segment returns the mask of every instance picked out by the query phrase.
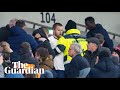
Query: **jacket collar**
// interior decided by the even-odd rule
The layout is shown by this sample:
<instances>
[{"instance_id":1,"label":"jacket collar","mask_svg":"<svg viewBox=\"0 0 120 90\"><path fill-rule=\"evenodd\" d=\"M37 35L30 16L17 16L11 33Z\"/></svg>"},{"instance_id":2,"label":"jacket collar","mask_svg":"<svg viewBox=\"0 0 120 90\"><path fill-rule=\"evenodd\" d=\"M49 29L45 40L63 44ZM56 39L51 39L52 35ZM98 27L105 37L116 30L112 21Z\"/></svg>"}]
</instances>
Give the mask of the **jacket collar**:
<instances>
[{"instance_id":1,"label":"jacket collar","mask_svg":"<svg viewBox=\"0 0 120 90\"><path fill-rule=\"evenodd\" d=\"M81 34L80 30L76 29L71 29L67 31L66 34L73 34L73 33L77 34Z\"/></svg>"}]
</instances>

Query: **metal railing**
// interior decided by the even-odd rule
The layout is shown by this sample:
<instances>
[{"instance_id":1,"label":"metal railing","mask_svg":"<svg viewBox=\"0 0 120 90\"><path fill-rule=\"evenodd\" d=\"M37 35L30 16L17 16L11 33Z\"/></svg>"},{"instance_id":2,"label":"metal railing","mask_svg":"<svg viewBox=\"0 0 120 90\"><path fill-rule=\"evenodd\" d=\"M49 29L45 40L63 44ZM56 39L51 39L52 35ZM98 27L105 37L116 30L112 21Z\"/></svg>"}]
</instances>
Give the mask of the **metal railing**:
<instances>
[{"instance_id":1,"label":"metal railing","mask_svg":"<svg viewBox=\"0 0 120 90\"><path fill-rule=\"evenodd\" d=\"M47 28L51 29L53 28L42 24L40 24L26 20L22 20L26 22L26 23L33 24L33 29L35 29L35 26L47 27ZM120 34L118 34L107 31L109 35L112 35L114 37L111 39L115 40L116 35L118 37L120 37ZM88 31L85 25L84 25L77 23L78 26L83 27L85 28L85 32L87 32Z\"/></svg>"}]
</instances>

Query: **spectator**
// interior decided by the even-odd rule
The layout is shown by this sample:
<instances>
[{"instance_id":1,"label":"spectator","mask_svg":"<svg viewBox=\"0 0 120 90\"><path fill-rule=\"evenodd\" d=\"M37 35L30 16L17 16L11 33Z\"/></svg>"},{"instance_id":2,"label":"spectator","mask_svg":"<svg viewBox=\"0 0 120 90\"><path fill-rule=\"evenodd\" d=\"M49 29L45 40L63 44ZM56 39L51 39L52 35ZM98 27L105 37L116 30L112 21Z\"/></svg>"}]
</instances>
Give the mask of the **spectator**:
<instances>
[{"instance_id":1,"label":"spectator","mask_svg":"<svg viewBox=\"0 0 120 90\"><path fill-rule=\"evenodd\" d=\"M54 64L51 58L50 57L48 50L45 48L41 47L37 49L36 53L36 57L39 61L40 68L42 68L46 71L45 72L44 74L41 74L41 78L53 78L53 74L52 71L54 68Z\"/></svg>"},{"instance_id":2,"label":"spectator","mask_svg":"<svg viewBox=\"0 0 120 90\"><path fill-rule=\"evenodd\" d=\"M88 47L87 51L86 51L84 56L88 61L90 65L91 68L94 67L95 64L97 60L97 58L99 54L99 49L100 51L99 47L100 43L98 39L94 37L90 38L87 40L88 42L87 48Z\"/></svg>"},{"instance_id":3,"label":"spectator","mask_svg":"<svg viewBox=\"0 0 120 90\"><path fill-rule=\"evenodd\" d=\"M0 46L3 47L4 60L9 60L10 54L11 53L14 51L10 48L9 42L8 44L6 41L2 41L1 43L0 41Z\"/></svg>"},{"instance_id":4,"label":"spectator","mask_svg":"<svg viewBox=\"0 0 120 90\"><path fill-rule=\"evenodd\" d=\"M113 63L113 61L111 57L111 51L108 49L101 51L99 55L99 60L97 64L92 68L89 74L89 78L118 78L119 76L119 67Z\"/></svg>"},{"instance_id":5,"label":"spectator","mask_svg":"<svg viewBox=\"0 0 120 90\"><path fill-rule=\"evenodd\" d=\"M112 58L114 58L114 62L118 63L119 65L120 61L120 44L114 48L112 52Z\"/></svg>"},{"instance_id":6,"label":"spectator","mask_svg":"<svg viewBox=\"0 0 120 90\"><path fill-rule=\"evenodd\" d=\"M0 45L3 49L2 54L3 52L3 64L2 64L4 68L11 64L10 59L10 54L13 52L11 48L10 49L10 45L5 41L1 41L3 42L0 42Z\"/></svg>"},{"instance_id":7,"label":"spectator","mask_svg":"<svg viewBox=\"0 0 120 90\"><path fill-rule=\"evenodd\" d=\"M54 49L57 45L57 43L59 39L62 35L63 31L63 25L60 23L55 23L52 28L53 28L53 35L49 37L49 39L52 49ZM56 78L64 78L64 69L65 71L64 64L64 57L63 53L58 54L60 55L55 56L54 60L53 58L54 63L55 71L57 75Z\"/></svg>"},{"instance_id":8,"label":"spectator","mask_svg":"<svg viewBox=\"0 0 120 90\"><path fill-rule=\"evenodd\" d=\"M88 17L85 19L85 23L87 27L87 29L91 30L87 33L87 38L94 37L95 35L95 34L99 33L103 35L105 40L104 45L103 43L103 47L107 47L112 51L113 50L113 46L114 46L112 41L109 36L107 31L103 28L101 24L95 24L95 19L92 17Z\"/></svg>"},{"instance_id":9,"label":"spectator","mask_svg":"<svg viewBox=\"0 0 120 90\"><path fill-rule=\"evenodd\" d=\"M23 42L21 45L20 50L17 52L15 52L11 53L10 59L12 62L16 62L20 61L22 63L34 64L35 66L35 68L39 68L39 64L38 60L36 60L33 56L32 52L31 51L31 47L29 43L27 42Z\"/></svg>"},{"instance_id":10,"label":"spectator","mask_svg":"<svg viewBox=\"0 0 120 90\"><path fill-rule=\"evenodd\" d=\"M45 33L48 38L49 36L49 29L46 27L41 27Z\"/></svg>"},{"instance_id":11,"label":"spectator","mask_svg":"<svg viewBox=\"0 0 120 90\"><path fill-rule=\"evenodd\" d=\"M50 57L49 54L48 50L45 48L41 47L37 49L36 53L36 57L39 61L39 63L40 67L45 69L46 70L52 70L54 67L53 62Z\"/></svg>"},{"instance_id":12,"label":"spectator","mask_svg":"<svg viewBox=\"0 0 120 90\"><path fill-rule=\"evenodd\" d=\"M98 33L94 36L99 39L100 45L102 48L104 43L105 42L104 37L102 34Z\"/></svg>"},{"instance_id":13,"label":"spectator","mask_svg":"<svg viewBox=\"0 0 120 90\"><path fill-rule=\"evenodd\" d=\"M3 41L7 41L8 37L10 37L11 33L10 32L10 27L11 29L14 25L15 26L17 19L12 19L11 21L10 19L9 25L8 23L5 27L1 27L0 30L0 42Z\"/></svg>"},{"instance_id":14,"label":"spectator","mask_svg":"<svg viewBox=\"0 0 120 90\"><path fill-rule=\"evenodd\" d=\"M99 50L101 51L105 49L110 49L108 48L103 46L104 42L105 42L104 37L102 34L98 33L95 35L96 39L97 37L100 43L99 49L100 48Z\"/></svg>"},{"instance_id":15,"label":"spectator","mask_svg":"<svg viewBox=\"0 0 120 90\"><path fill-rule=\"evenodd\" d=\"M75 42L78 42L81 46L83 51L86 51L87 49L87 42L85 38L84 40L84 38L80 36L80 30L78 30L75 22L71 20L69 20L66 25L65 27L66 31L66 35L60 37L58 41L58 43L55 49L54 50L56 55L60 54L62 51L64 54L64 62L65 64L70 62L72 58L68 55L68 52L70 45L71 44ZM82 56L85 56L83 54L82 52Z\"/></svg>"},{"instance_id":16,"label":"spectator","mask_svg":"<svg viewBox=\"0 0 120 90\"><path fill-rule=\"evenodd\" d=\"M4 52L3 51L3 48L0 44L0 53Z\"/></svg>"},{"instance_id":17,"label":"spectator","mask_svg":"<svg viewBox=\"0 0 120 90\"><path fill-rule=\"evenodd\" d=\"M39 47L43 47L48 49L51 59L53 59L54 55L55 56L50 44L49 41L48 37L47 32L45 34L44 29L46 32L47 28L43 27L45 28L40 28L32 32L34 33L32 34L39 45Z\"/></svg>"},{"instance_id":18,"label":"spectator","mask_svg":"<svg viewBox=\"0 0 120 90\"><path fill-rule=\"evenodd\" d=\"M67 78L86 78L86 77L90 71L90 67L89 63L85 58L80 55L82 53L82 49L80 45L77 43L73 43L75 44L71 44L71 45L68 52L69 54L72 58L71 62L65 65L65 74Z\"/></svg>"},{"instance_id":19,"label":"spectator","mask_svg":"<svg viewBox=\"0 0 120 90\"><path fill-rule=\"evenodd\" d=\"M19 74L11 73L7 74L9 73L5 73L5 78L25 78L23 74ZM13 68L14 66L15 65L12 64L8 65L8 67Z\"/></svg>"},{"instance_id":20,"label":"spectator","mask_svg":"<svg viewBox=\"0 0 120 90\"><path fill-rule=\"evenodd\" d=\"M25 22L21 20L19 20L16 22L16 26L15 26L10 29L11 35L8 39L7 41L10 45L12 50L15 52L19 51L20 47L20 44L21 46L22 42L26 42L30 43L31 48L32 46L32 50L35 54L35 52L39 45L38 44L33 38L32 36L26 33L24 29L25 25Z\"/></svg>"},{"instance_id":21,"label":"spectator","mask_svg":"<svg viewBox=\"0 0 120 90\"><path fill-rule=\"evenodd\" d=\"M0 54L0 78L4 78L4 69L2 64L3 62L3 56L1 52Z\"/></svg>"}]
</instances>

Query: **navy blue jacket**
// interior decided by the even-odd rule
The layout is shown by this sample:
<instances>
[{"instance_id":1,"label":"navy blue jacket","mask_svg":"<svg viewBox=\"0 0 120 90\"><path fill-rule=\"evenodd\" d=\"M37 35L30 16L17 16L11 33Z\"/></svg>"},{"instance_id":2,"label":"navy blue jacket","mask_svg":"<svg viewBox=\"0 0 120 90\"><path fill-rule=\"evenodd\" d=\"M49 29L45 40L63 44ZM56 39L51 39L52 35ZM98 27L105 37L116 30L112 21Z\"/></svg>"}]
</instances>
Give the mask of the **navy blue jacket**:
<instances>
[{"instance_id":1,"label":"navy blue jacket","mask_svg":"<svg viewBox=\"0 0 120 90\"><path fill-rule=\"evenodd\" d=\"M20 44L21 46L22 42L26 42L30 43L31 47L33 51L34 52L35 52L39 45L38 44L31 35L30 35L25 32L26 31L21 28L16 26L15 26L10 29L11 35L8 39L7 41L10 45L11 49L16 52L19 51L20 47Z\"/></svg>"},{"instance_id":2,"label":"navy blue jacket","mask_svg":"<svg viewBox=\"0 0 120 90\"><path fill-rule=\"evenodd\" d=\"M86 68L90 67L89 62L79 54L75 56L71 61L71 62L65 65L65 74L67 78L74 78L79 77L79 71Z\"/></svg>"},{"instance_id":3,"label":"navy blue jacket","mask_svg":"<svg viewBox=\"0 0 120 90\"><path fill-rule=\"evenodd\" d=\"M110 59L112 58L106 57L102 58L98 63L98 64L95 65L94 68L92 68L88 76L90 77L88 78L118 78L119 76L119 67L113 63L114 62Z\"/></svg>"},{"instance_id":4,"label":"navy blue jacket","mask_svg":"<svg viewBox=\"0 0 120 90\"><path fill-rule=\"evenodd\" d=\"M114 45L113 47L113 42L110 38L107 32L102 26L101 24L96 24L96 28L95 29L91 29L87 34L87 38L94 37L95 35L95 34L99 33L103 35L105 40L105 44L104 42L103 47L108 47L112 52Z\"/></svg>"}]
</instances>

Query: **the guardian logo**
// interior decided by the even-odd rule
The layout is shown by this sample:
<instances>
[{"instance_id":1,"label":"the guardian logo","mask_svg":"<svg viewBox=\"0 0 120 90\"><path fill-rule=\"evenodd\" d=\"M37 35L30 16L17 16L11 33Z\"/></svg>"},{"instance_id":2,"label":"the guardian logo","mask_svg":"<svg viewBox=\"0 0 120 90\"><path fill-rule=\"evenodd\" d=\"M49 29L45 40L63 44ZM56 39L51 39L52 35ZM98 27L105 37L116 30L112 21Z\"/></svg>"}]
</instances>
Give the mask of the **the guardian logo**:
<instances>
[{"instance_id":1,"label":"the guardian logo","mask_svg":"<svg viewBox=\"0 0 120 90\"><path fill-rule=\"evenodd\" d=\"M16 62L12 62L13 66L13 68L9 67L5 67L4 72L7 74L44 74L44 69L43 68L39 68L39 69L34 67L36 66L32 64L23 63L25 64L21 63L20 62L20 61Z\"/></svg>"}]
</instances>

